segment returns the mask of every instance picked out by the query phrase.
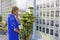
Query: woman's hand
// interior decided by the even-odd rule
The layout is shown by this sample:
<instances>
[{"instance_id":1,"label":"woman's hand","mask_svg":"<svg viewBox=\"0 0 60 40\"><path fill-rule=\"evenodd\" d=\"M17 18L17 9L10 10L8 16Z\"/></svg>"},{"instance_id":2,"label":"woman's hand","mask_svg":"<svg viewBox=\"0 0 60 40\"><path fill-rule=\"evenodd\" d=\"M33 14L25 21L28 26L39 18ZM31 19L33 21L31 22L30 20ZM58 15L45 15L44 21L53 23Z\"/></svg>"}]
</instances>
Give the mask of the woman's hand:
<instances>
[{"instance_id":1,"label":"woman's hand","mask_svg":"<svg viewBox=\"0 0 60 40\"><path fill-rule=\"evenodd\" d=\"M20 36L20 31L19 34Z\"/></svg>"},{"instance_id":2,"label":"woman's hand","mask_svg":"<svg viewBox=\"0 0 60 40\"><path fill-rule=\"evenodd\" d=\"M20 31L16 28L14 28L14 31L18 33L19 35L20 33Z\"/></svg>"}]
</instances>

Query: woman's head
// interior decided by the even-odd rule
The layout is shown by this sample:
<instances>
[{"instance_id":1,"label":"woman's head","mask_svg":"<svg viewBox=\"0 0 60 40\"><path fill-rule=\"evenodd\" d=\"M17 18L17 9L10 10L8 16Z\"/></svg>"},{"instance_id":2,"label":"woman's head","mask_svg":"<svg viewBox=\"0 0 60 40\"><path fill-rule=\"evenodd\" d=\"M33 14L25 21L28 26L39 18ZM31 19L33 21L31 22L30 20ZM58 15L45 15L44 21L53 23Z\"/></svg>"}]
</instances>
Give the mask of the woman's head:
<instances>
[{"instance_id":1,"label":"woman's head","mask_svg":"<svg viewBox=\"0 0 60 40\"><path fill-rule=\"evenodd\" d=\"M15 6L11 8L13 9L12 10L11 13L15 15L17 15L19 10L19 8Z\"/></svg>"}]
</instances>

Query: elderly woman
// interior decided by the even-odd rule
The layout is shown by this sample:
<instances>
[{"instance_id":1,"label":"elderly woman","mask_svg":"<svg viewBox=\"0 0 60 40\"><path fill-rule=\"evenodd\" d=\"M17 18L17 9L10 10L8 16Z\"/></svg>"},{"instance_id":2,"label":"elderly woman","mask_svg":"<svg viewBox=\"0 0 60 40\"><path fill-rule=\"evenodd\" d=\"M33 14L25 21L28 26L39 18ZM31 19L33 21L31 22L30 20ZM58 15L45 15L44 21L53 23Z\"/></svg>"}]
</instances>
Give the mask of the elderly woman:
<instances>
[{"instance_id":1,"label":"elderly woman","mask_svg":"<svg viewBox=\"0 0 60 40\"><path fill-rule=\"evenodd\" d=\"M8 15L8 25L7 23L8 27L8 40L19 40L18 35L19 34L20 34L18 26L19 25L18 20L18 12L19 10L15 5L12 9L11 14Z\"/></svg>"}]
</instances>

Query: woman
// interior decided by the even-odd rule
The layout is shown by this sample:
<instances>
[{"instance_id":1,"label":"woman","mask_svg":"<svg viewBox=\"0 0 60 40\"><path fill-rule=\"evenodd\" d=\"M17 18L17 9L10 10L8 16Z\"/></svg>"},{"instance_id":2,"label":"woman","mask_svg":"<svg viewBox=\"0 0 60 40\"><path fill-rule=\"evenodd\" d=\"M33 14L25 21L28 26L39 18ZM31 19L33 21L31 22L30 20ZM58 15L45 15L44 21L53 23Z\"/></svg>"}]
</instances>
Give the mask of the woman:
<instances>
[{"instance_id":1,"label":"woman","mask_svg":"<svg viewBox=\"0 0 60 40\"><path fill-rule=\"evenodd\" d=\"M18 24L19 26L18 19L18 10L19 10L15 5L12 9L11 15L10 13L8 16L8 40L18 40L19 38L18 39L18 34L20 34L19 31Z\"/></svg>"}]
</instances>

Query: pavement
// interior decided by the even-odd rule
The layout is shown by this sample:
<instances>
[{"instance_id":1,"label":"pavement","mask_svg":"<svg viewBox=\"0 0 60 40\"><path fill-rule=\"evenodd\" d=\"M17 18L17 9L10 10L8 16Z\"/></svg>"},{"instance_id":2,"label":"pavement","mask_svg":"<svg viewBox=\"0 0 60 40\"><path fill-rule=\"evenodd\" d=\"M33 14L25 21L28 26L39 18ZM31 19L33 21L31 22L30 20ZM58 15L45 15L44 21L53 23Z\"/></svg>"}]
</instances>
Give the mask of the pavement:
<instances>
[{"instance_id":1,"label":"pavement","mask_svg":"<svg viewBox=\"0 0 60 40\"><path fill-rule=\"evenodd\" d=\"M1 30L0 33L0 40L7 40L7 33L3 30Z\"/></svg>"},{"instance_id":2,"label":"pavement","mask_svg":"<svg viewBox=\"0 0 60 40\"><path fill-rule=\"evenodd\" d=\"M7 40L7 35L0 35L0 40ZM41 39L37 39L38 40L43 40ZM32 39L32 40L36 40L36 39Z\"/></svg>"},{"instance_id":3,"label":"pavement","mask_svg":"<svg viewBox=\"0 0 60 40\"><path fill-rule=\"evenodd\" d=\"M0 40L7 40L7 35L0 35Z\"/></svg>"}]
</instances>

